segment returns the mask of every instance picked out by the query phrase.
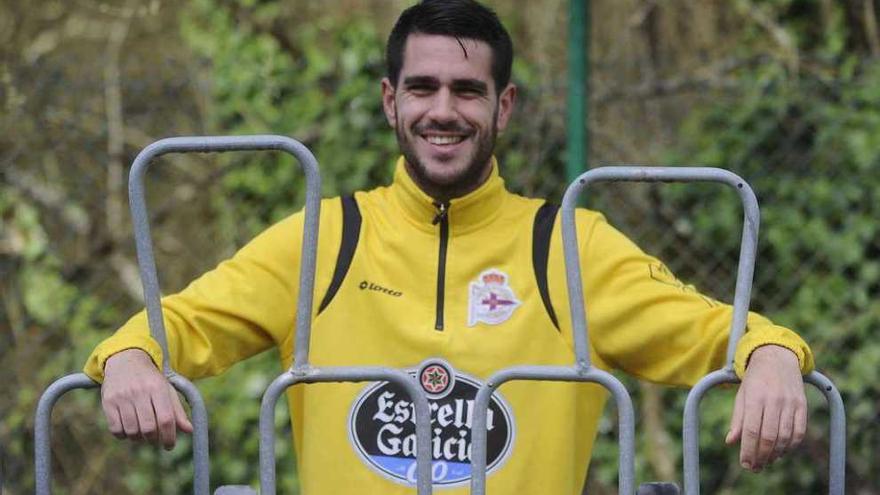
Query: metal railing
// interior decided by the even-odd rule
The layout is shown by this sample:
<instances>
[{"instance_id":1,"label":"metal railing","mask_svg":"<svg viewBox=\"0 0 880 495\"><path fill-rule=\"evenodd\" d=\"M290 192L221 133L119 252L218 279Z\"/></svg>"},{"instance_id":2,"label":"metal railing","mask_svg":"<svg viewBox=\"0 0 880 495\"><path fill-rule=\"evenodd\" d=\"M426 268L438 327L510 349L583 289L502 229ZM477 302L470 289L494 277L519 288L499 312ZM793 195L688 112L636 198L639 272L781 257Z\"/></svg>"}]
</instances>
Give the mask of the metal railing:
<instances>
[{"instance_id":1,"label":"metal railing","mask_svg":"<svg viewBox=\"0 0 880 495\"><path fill-rule=\"evenodd\" d=\"M320 179L316 159L305 146L288 137L270 135L233 137L184 137L164 139L149 145L135 159L129 179L130 203L150 333L163 349L163 374L182 393L192 408L193 426L194 494L207 495L210 489L207 409L195 385L173 371L168 351L144 191L145 170L156 157L172 153L277 150L292 154L299 162L306 178L306 197L293 364L270 384L263 395L260 414L260 487L262 495L275 494L274 409L282 393L295 384L388 381L407 391L415 407L416 438L415 487L419 495L432 493L431 413L427 395L406 370L377 367L314 367L309 362L309 354L320 201ZM591 364L575 217L575 209L580 193L591 184L601 182L718 182L736 189L744 205L744 220L732 320L725 367L704 377L689 393L684 416L684 478L686 495L699 495L698 407L703 395L717 384L739 382L732 368L736 346L745 330L756 254L759 212L754 194L747 183L729 171L714 168L604 167L586 172L567 188L561 208L564 256L575 351L572 366L518 366L499 370L488 378L476 394L473 430L471 494L486 494L487 416L494 391L504 383L515 380L593 382L609 390L617 406L619 433L619 494L636 494L634 466L634 411L631 398L620 380ZM36 413L35 434L36 494L51 494L51 413L58 400L69 390L95 388L100 386L81 372L63 377L50 385L40 399ZM823 392L831 408L831 436L830 495L843 495L845 456L845 417L841 396L829 379L814 371L804 378ZM670 483L649 483L638 486L638 494L678 494L678 488ZM220 486L215 493L229 495L255 493L249 486Z\"/></svg>"},{"instance_id":2,"label":"metal railing","mask_svg":"<svg viewBox=\"0 0 880 495\"><path fill-rule=\"evenodd\" d=\"M567 188L562 205L562 231L569 299L575 343L575 364L571 367L518 366L498 371L488 379L477 395L474 434L472 493L478 495L486 494L486 419L488 403L494 390L507 381L516 380L591 381L600 383L612 392L618 407L619 437L619 493L626 495L634 493L635 483L633 465L634 450L632 438L634 434L632 406L624 387L614 378L590 365L588 338L575 219L575 209L580 193L591 184L602 182L714 182L729 186L737 192L743 205L743 226L731 325L724 367L700 380L689 393L684 414L683 438L685 495L699 495L698 406L705 392L720 383L740 383L733 369L736 348L746 328L757 247L760 213L756 197L748 183L734 173L723 169L702 167L659 167L617 166L595 168L581 175ZM844 493L845 443L845 411L839 392L827 377L813 370L804 380L823 391L831 410L831 425L829 494L840 495ZM639 493L677 493L675 485L650 483L639 486Z\"/></svg>"}]
</instances>

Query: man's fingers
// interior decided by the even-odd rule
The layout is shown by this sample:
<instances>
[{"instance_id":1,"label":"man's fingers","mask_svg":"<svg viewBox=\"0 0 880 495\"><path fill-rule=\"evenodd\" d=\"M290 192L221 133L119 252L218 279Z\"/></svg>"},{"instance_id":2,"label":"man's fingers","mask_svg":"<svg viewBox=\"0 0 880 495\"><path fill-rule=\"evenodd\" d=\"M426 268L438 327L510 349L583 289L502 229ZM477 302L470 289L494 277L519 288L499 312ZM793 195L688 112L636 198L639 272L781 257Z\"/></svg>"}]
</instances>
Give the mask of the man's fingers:
<instances>
[{"instance_id":1,"label":"man's fingers","mask_svg":"<svg viewBox=\"0 0 880 495\"><path fill-rule=\"evenodd\" d=\"M740 461L741 465L746 469L752 470L756 468L758 451L763 413L763 410L758 403L758 407L751 406L746 399L744 406L744 418L742 423Z\"/></svg>"},{"instance_id":2,"label":"man's fingers","mask_svg":"<svg viewBox=\"0 0 880 495\"><path fill-rule=\"evenodd\" d=\"M742 431L743 416L744 406L743 408L744 396L742 387L740 387L737 393L728 433L724 441L729 445L735 444L740 439Z\"/></svg>"},{"instance_id":3,"label":"man's fingers","mask_svg":"<svg viewBox=\"0 0 880 495\"><path fill-rule=\"evenodd\" d=\"M158 438L157 421L155 412L150 397L146 397L137 397L134 402L134 405L138 421L140 433L142 438L154 444Z\"/></svg>"},{"instance_id":4,"label":"man's fingers","mask_svg":"<svg viewBox=\"0 0 880 495\"><path fill-rule=\"evenodd\" d=\"M133 405L129 402L121 402L118 407L119 413L123 428L124 436L132 440L140 440L141 438L138 421L137 414Z\"/></svg>"},{"instance_id":5,"label":"man's fingers","mask_svg":"<svg viewBox=\"0 0 880 495\"><path fill-rule=\"evenodd\" d=\"M161 392L152 397L152 406L155 412L157 424L158 442L167 450L173 449L176 439L176 427L175 414L171 400L167 393Z\"/></svg>"},{"instance_id":6,"label":"man's fingers","mask_svg":"<svg viewBox=\"0 0 880 495\"><path fill-rule=\"evenodd\" d=\"M192 433L193 427L183 407L176 390L169 386L169 391L174 412L177 428L186 433Z\"/></svg>"},{"instance_id":7,"label":"man's fingers","mask_svg":"<svg viewBox=\"0 0 880 495\"><path fill-rule=\"evenodd\" d=\"M802 400L798 403L795 411L792 437L789 448L792 449L798 447L804 439L806 431L808 412L806 402Z\"/></svg>"},{"instance_id":8,"label":"man's fingers","mask_svg":"<svg viewBox=\"0 0 880 495\"><path fill-rule=\"evenodd\" d=\"M757 443L757 451L755 461L752 465L753 470L759 470L766 466L774 451L779 432L780 422L781 405L778 400L764 400L765 403L760 428L760 436Z\"/></svg>"},{"instance_id":9,"label":"man's fingers","mask_svg":"<svg viewBox=\"0 0 880 495\"><path fill-rule=\"evenodd\" d=\"M108 423L108 429L114 436L121 439L125 437L118 407L112 405L105 401L102 401L102 408Z\"/></svg>"},{"instance_id":10,"label":"man's fingers","mask_svg":"<svg viewBox=\"0 0 880 495\"><path fill-rule=\"evenodd\" d=\"M795 419L795 409L791 407L786 407L783 411L780 417L778 435L773 453L771 455L769 462L773 462L784 455L790 448L793 435Z\"/></svg>"},{"instance_id":11,"label":"man's fingers","mask_svg":"<svg viewBox=\"0 0 880 495\"><path fill-rule=\"evenodd\" d=\"M148 354L139 349L127 349L112 355L104 364L104 381L101 388L102 403L111 433L138 441L145 439L155 442L160 440L165 444L173 441L175 430L175 414L167 396L167 380L157 368Z\"/></svg>"}]
</instances>

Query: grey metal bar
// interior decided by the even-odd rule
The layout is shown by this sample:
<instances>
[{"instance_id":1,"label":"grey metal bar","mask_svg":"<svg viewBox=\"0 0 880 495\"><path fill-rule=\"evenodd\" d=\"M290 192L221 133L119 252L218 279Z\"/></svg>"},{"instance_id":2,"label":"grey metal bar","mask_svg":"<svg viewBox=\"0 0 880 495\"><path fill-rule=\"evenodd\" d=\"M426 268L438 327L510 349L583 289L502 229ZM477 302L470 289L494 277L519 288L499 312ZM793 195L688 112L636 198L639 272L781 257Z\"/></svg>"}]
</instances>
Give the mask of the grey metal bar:
<instances>
[{"instance_id":1,"label":"grey metal bar","mask_svg":"<svg viewBox=\"0 0 880 495\"><path fill-rule=\"evenodd\" d=\"M817 371L813 371L804 377L805 381L820 390L828 403L830 411L829 483L829 495L843 495L845 490L846 440L846 420L844 403L837 387L825 376Z\"/></svg>"},{"instance_id":2,"label":"grey metal bar","mask_svg":"<svg viewBox=\"0 0 880 495\"><path fill-rule=\"evenodd\" d=\"M631 399L624 385L609 373L594 367L532 366L519 366L504 369L494 374L480 388L476 397L473 429L471 494L484 495L486 490L487 441L488 440L487 417L491 396L498 387L507 381L518 380L590 382L600 384L612 393L618 410L619 437L619 494L630 495L635 494L634 475L634 411Z\"/></svg>"},{"instance_id":3,"label":"grey metal bar","mask_svg":"<svg viewBox=\"0 0 880 495\"><path fill-rule=\"evenodd\" d=\"M42 395L38 404L35 420L35 464L36 494L41 495L49 495L51 491L51 415L55 405L61 396L74 389L100 388L99 384L81 372L62 377L51 384ZM183 393L191 407L195 432L193 436L193 454L195 467L194 480L194 494L205 494L209 493L209 479L207 418L205 406L195 387L186 379L178 375L174 375L169 379L175 388Z\"/></svg>"},{"instance_id":4,"label":"grey metal bar","mask_svg":"<svg viewBox=\"0 0 880 495\"><path fill-rule=\"evenodd\" d=\"M159 342L163 355L163 373L188 398L193 412L194 485L196 493L208 494L210 485L207 411L198 390L187 380L175 373L171 366L161 305L157 270L152 245L144 188L145 171L156 157L172 153L278 150L287 152L295 157L302 167L306 178L306 203L298 303L296 321L297 340L295 346L297 363L307 364L316 257L320 198L320 179L316 160L309 150L299 142L285 136L258 135L244 136L175 137L159 140L144 148L134 160L129 178L129 198L139 264L151 337Z\"/></svg>"},{"instance_id":5,"label":"grey metal bar","mask_svg":"<svg viewBox=\"0 0 880 495\"><path fill-rule=\"evenodd\" d=\"M584 173L567 188L562 205L562 229L569 296L570 302L582 301L578 304L571 304L571 308L577 361L589 365L587 321L583 311L583 294L581 282L581 270L577 254L578 245L574 211L579 193L589 185L596 182L716 182L728 185L736 190L744 206L743 228L734 304L734 315L731 327L731 338L727 347L726 367L732 370L737 342L745 330L753 275L760 216L756 197L750 186L736 174L723 169L703 167L656 167L617 166L597 168Z\"/></svg>"},{"instance_id":6,"label":"grey metal bar","mask_svg":"<svg viewBox=\"0 0 880 495\"><path fill-rule=\"evenodd\" d=\"M685 404L683 436L684 466L684 494L689 495L700 495L699 451L699 407L703 397L708 391L718 385L726 383L739 383L740 381L733 371L723 369L711 373L698 382L689 393ZM845 409L840 393L830 380L819 372L814 371L804 376L805 382L809 383L822 392L830 408L830 432L829 495L843 495L845 488L846 437L845 432Z\"/></svg>"},{"instance_id":7,"label":"grey metal bar","mask_svg":"<svg viewBox=\"0 0 880 495\"><path fill-rule=\"evenodd\" d=\"M83 373L77 373L62 377L51 384L42 395L39 400L35 417L35 482L37 495L51 495L52 468L51 455L51 415L55 404L66 393L75 389L83 389L96 388L100 386Z\"/></svg>"},{"instance_id":8,"label":"grey metal bar","mask_svg":"<svg viewBox=\"0 0 880 495\"><path fill-rule=\"evenodd\" d=\"M320 200L320 180L316 158L304 145L288 137L271 135L255 135L251 136L227 136L179 137L163 139L153 143L139 153L133 164L129 180L129 193L138 258L144 290L147 314L152 337L157 340L162 348L164 372L168 375L171 371L160 302L158 278L151 240L144 190L144 175L153 158L171 153L277 150L286 152L294 156L302 166L306 179L305 219L296 324L295 361L296 366L307 365L311 322Z\"/></svg>"},{"instance_id":9,"label":"grey metal bar","mask_svg":"<svg viewBox=\"0 0 880 495\"><path fill-rule=\"evenodd\" d=\"M415 406L416 426L416 486L418 495L430 495L432 491L432 480L431 469L432 463L430 422L430 406L426 395L419 387L411 376L400 370L377 367L326 367L322 368L304 367L291 369L275 379L266 390L262 400L260 416L260 483L262 495L275 495L276 489L274 438L274 427L275 407L280 396L287 388L298 383L357 382L384 380L399 385L407 391Z\"/></svg>"},{"instance_id":10,"label":"grey metal bar","mask_svg":"<svg viewBox=\"0 0 880 495\"><path fill-rule=\"evenodd\" d=\"M723 369L712 372L699 381L690 391L687 397L684 414L683 433L684 477L684 494L689 495L699 495L699 429L700 425L699 406L702 398L708 390L720 384L727 383L736 383L740 381L733 370Z\"/></svg>"},{"instance_id":11,"label":"grey metal bar","mask_svg":"<svg viewBox=\"0 0 880 495\"><path fill-rule=\"evenodd\" d=\"M699 495L699 454L698 450L699 404L704 394L713 387L723 383L740 383L734 371L734 360L737 344L745 332L756 256L760 214L756 197L750 186L736 174L723 169L699 167L605 167L588 171L569 187L564 198L562 215L565 256L578 362L586 362L589 366L589 356L586 347L586 321L581 304L575 304L574 297L582 299L579 264L577 260L577 246L574 210L577 193L591 183L609 181L666 182L716 182L728 185L737 191L743 205L744 217L731 329L729 334L725 366L720 370L711 373L698 382L689 393L685 407L683 433L685 494ZM831 409L831 462L829 467L830 493L836 495L843 494L845 470L845 411L839 392L827 378L817 372L805 376L805 380L822 390ZM583 332L579 329L583 321Z\"/></svg>"},{"instance_id":12,"label":"grey metal bar","mask_svg":"<svg viewBox=\"0 0 880 495\"><path fill-rule=\"evenodd\" d=\"M190 406L193 426L193 456L194 470L193 491L197 494L208 494L210 490L210 473L209 450L208 421L207 410L203 400L196 387L186 378L173 372L168 378L170 383L183 394Z\"/></svg>"},{"instance_id":13,"label":"grey metal bar","mask_svg":"<svg viewBox=\"0 0 880 495\"><path fill-rule=\"evenodd\" d=\"M575 349L575 367L572 371L579 376L592 371L589 350L588 323L585 312L575 213L578 198L581 192L592 183L613 181L664 182L695 181L700 182L717 182L731 186L737 191L744 205L743 230L731 333L737 341L745 330L753 274L759 224L759 212L756 198L749 185L737 175L725 170L714 168L683 168L623 166L597 168L584 173L567 188L562 204L562 229L564 256ZM497 372L480 391L483 401L477 403L474 431L474 471L472 479L472 493L483 495L485 488L485 447L486 437L485 424L489 398L499 379L507 378L508 373L523 379L542 379L539 371L520 367ZM605 386L614 393L618 406L621 433L619 441L620 451L619 491L628 495L633 494L635 485L633 464L634 446L630 434L634 435L634 420L631 410L631 400L622 385L614 379L613 389L610 382ZM732 370L735 353L735 340L728 345L726 368Z\"/></svg>"}]
</instances>

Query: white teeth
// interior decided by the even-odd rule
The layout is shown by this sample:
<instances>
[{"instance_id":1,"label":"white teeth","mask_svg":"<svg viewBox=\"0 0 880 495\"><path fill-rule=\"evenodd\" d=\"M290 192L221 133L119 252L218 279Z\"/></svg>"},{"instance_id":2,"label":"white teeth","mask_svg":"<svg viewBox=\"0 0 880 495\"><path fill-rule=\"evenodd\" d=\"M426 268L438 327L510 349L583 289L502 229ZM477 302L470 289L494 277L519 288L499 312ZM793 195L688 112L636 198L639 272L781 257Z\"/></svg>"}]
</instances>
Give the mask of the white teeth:
<instances>
[{"instance_id":1,"label":"white teeth","mask_svg":"<svg viewBox=\"0 0 880 495\"><path fill-rule=\"evenodd\" d=\"M464 140L464 136L426 136L426 139L429 143L437 145L443 145L456 144Z\"/></svg>"}]
</instances>

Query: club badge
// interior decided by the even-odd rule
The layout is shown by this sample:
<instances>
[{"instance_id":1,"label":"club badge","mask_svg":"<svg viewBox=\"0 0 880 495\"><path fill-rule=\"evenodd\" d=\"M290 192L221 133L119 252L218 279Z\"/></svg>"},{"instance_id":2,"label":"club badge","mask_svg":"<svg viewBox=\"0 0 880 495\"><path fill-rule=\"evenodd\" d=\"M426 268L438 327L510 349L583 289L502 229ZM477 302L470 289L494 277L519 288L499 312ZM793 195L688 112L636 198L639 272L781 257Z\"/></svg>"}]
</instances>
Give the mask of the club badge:
<instances>
[{"instance_id":1,"label":"club badge","mask_svg":"<svg viewBox=\"0 0 880 495\"><path fill-rule=\"evenodd\" d=\"M469 307L468 326L472 327L480 323L496 325L508 320L521 304L508 284L508 276L497 269L490 269L480 274L477 281L471 282L469 289Z\"/></svg>"}]
</instances>

